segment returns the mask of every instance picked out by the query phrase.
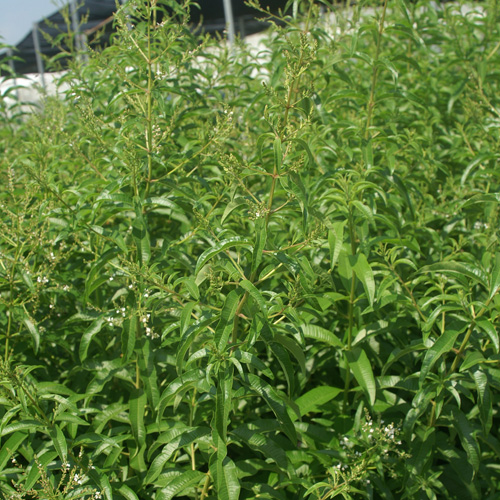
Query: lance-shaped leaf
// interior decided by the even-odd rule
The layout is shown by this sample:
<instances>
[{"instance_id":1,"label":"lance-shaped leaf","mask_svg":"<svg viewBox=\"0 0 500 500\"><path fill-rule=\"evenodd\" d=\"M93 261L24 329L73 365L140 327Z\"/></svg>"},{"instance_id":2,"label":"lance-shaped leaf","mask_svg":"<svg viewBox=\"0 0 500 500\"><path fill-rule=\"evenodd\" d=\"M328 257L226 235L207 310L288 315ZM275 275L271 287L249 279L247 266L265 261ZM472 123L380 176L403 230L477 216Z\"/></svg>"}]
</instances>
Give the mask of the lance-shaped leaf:
<instances>
[{"instance_id":1,"label":"lance-shaped leaf","mask_svg":"<svg viewBox=\"0 0 500 500\"><path fill-rule=\"evenodd\" d=\"M231 434L246 442L250 447L252 449L257 450L264 455L265 460L269 458L276 462L277 465L286 470L288 460L285 452L281 446L270 437L263 433L259 432L250 425L243 425L234 430Z\"/></svg>"},{"instance_id":2,"label":"lance-shaped leaf","mask_svg":"<svg viewBox=\"0 0 500 500\"><path fill-rule=\"evenodd\" d=\"M229 364L223 369L221 368L218 374L214 420L213 425L217 430L219 436L226 444L227 436L227 430L229 418L229 414L232 406L233 364Z\"/></svg>"},{"instance_id":3,"label":"lance-shaped leaf","mask_svg":"<svg viewBox=\"0 0 500 500\"><path fill-rule=\"evenodd\" d=\"M39 348L40 342L40 335L39 331L37 327L34 323L28 316L24 316L23 320L22 321L28 330L32 338L33 342L34 350L35 354L37 353Z\"/></svg>"},{"instance_id":4,"label":"lance-shaped leaf","mask_svg":"<svg viewBox=\"0 0 500 500\"><path fill-rule=\"evenodd\" d=\"M107 282L108 278L102 275L101 271L104 266L110 261L117 257L121 252L119 248L112 248L103 253L96 263L92 266L90 271L86 279L85 287L84 302L86 302L91 293L105 282Z\"/></svg>"},{"instance_id":5,"label":"lance-shaped leaf","mask_svg":"<svg viewBox=\"0 0 500 500\"><path fill-rule=\"evenodd\" d=\"M214 481L218 500L238 500L240 495L241 486L238 476L238 470L233 461L227 456L223 456L223 453L219 453L219 448L215 454L215 460L210 465L210 471Z\"/></svg>"},{"instance_id":6,"label":"lance-shaped leaf","mask_svg":"<svg viewBox=\"0 0 500 500\"><path fill-rule=\"evenodd\" d=\"M80 361L83 362L87 358L87 354L89 346L94 336L101 331L105 319L101 317L94 321L85 331L82 336L80 343L79 349L79 353Z\"/></svg>"},{"instance_id":7,"label":"lance-shaped leaf","mask_svg":"<svg viewBox=\"0 0 500 500\"><path fill-rule=\"evenodd\" d=\"M183 493L187 494L190 489L202 481L207 475L203 473L195 470L188 470L174 477L167 486L161 489L159 493L155 497L156 500L169 500Z\"/></svg>"},{"instance_id":8,"label":"lance-shaped leaf","mask_svg":"<svg viewBox=\"0 0 500 500\"><path fill-rule=\"evenodd\" d=\"M491 429L493 420L492 399L487 375L483 371L479 370L474 371L473 375L479 397L478 408L479 406L480 417L483 429L484 435L487 436Z\"/></svg>"},{"instance_id":9,"label":"lance-shaped leaf","mask_svg":"<svg viewBox=\"0 0 500 500\"><path fill-rule=\"evenodd\" d=\"M447 328L445 332L441 335L427 352L425 355L420 374L419 382L422 387L423 382L434 365L442 355L448 352L452 349L459 334L467 328L467 325L463 323L455 322Z\"/></svg>"},{"instance_id":10,"label":"lance-shaped leaf","mask_svg":"<svg viewBox=\"0 0 500 500\"><path fill-rule=\"evenodd\" d=\"M247 291L257 304L260 310L263 314L264 319L267 323L267 307L264 299L262 295L258 289L248 280L244 279L245 280L240 281L240 286Z\"/></svg>"},{"instance_id":11,"label":"lance-shaped leaf","mask_svg":"<svg viewBox=\"0 0 500 500\"><path fill-rule=\"evenodd\" d=\"M4 469L10 457L14 454L17 449L28 436L28 433L24 432L16 432L4 443L0 451L0 472Z\"/></svg>"},{"instance_id":12,"label":"lance-shaped leaf","mask_svg":"<svg viewBox=\"0 0 500 500\"><path fill-rule=\"evenodd\" d=\"M480 450L475 435L475 430L469 422L468 418L457 407L452 408L453 416L453 424L459 435L461 443L468 456L469 462L473 468L474 472L478 471L480 463Z\"/></svg>"},{"instance_id":13,"label":"lance-shaped leaf","mask_svg":"<svg viewBox=\"0 0 500 500\"><path fill-rule=\"evenodd\" d=\"M144 418L147 401L147 397L143 389L139 388L140 389L134 389L131 393L129 401L129 417L133 436L140 447L145 443L146 435L146 431L144 423Z\"/></svg>"},{"instance_id":14,"label":"lance-shaped leaf","mask_svg":"<svg viewBox=\"0 0 500 500\"><path fill-rule=\"evenodd\" d=\"M158 406L158 413L157 418L161 418L166 407L171 404L175 396L182 390L186 390L193 385L205 379L206 373L202 369L195 368L183 374L169 384L161 396Z\"/></svg>"},{"instance_id":15,"label":"lance-shaped leaf","mask_svg":"<svg viewBox=\"0 0 500 500\"><path fill-rule=\"evenodd\" d=\"M375 404L376 394L376 386L373 371L369 359L364 350L360 347L356 347L351 350L345 352L346 357L350 368L356 380L361 387L371 405Z\"/></svg>"},{"instance_id":16,"label":"lance-shaped leaf","mask_svg":"<svg viewBox=\"0 0 500 500\"><path fill-rule=\"evenodd\" d=\"M466 277L483 285L487 289L489 289L488 282L488 277L483 270L476 266L459 262L449 261L444 261L421 268L420 272L436 272L459 279Z\"/></svg>"},{"instance_id":17,"label":"lance-shaped leaf","mask_svg":"<svg viewBox=\"0 0 500 500\"><path fill-rule=\"evenodd\" d=\"M240 237L233 237L221 241L212 247L203 252L199 257L197 262L194 275L196 276L207 262L216 255L221 252L229 248L234 247L240 246L253 247L252 242L247 239Z\"/></svg>"},{"instance_id":18,"label":"lance-shaped leaf","mask_svg":"<svg viewBox=\"0 0 500 500\"><path fill-rule=\"evenodd\" d=\"M342 221L340 222L335 222L330 230L328 234L328 239L330 254L330 269L333 270L336 263L338 259L343 243L344 228L347 221Z\"/></svg>"},{"instance_id":19,"label":"lance-shaped leaf","mask_svg":"<svg viewBox=\"0 0 500 500\"><path fill-rule=\"evenodd\" d=\"M58 457L58 453L53 451L49 451L38 457L37 461L42 467L42 469L38 467L31 467L31 469L23 482L23 486L27 489L33 488L36 483L41 475L41 470L47 470L47 466Z\"/></svg>"},{"instance_id":20,"label":"lance-shaped leaf","mask_svg":"<svg viewBox=\"0 0 500 500\"><path fill-rule=\"evenodd\" d=\"M135 241L136 246L138 254L138 259L140 263L145 264L149 262L151 255L150 238L149 233L146 222L143 216L141 215L135 218L132 224L132 235Z\"/></svg>"},{"instance_id":21,"label":"lance-shaped leaf","mask_svg":"<svg viewBox=\"0 0 500 500\"><path fill-rule=\"evenodd\" d=\"M127 500L139 500L139 499L134 491L129 487L127 485L123 484L118 489L118 493L122 496Z\"/></svg>"},{"instance_id":22,"label":"lance-shaped leaf","mask_svg":"<svg viewBox=\"0 0 500 500\"><path fill-rule=\"evenodd\" d=\"M295 445L297 440L296 430L288 414L286 402L279 395L276 390L261 378L248 372L243 378L244 382L255 392L262 397L276 416L282 430L287 435L291 442Z\"/></svg>"},{"instance_id":23,"label":"lance-shaped leaf","mask_svg":"<svg viewBox=\"0 0 500 500\"><path fill-rule=\"evenodd\" d=\"M300 329L305 337L320 341L335 347L343 348L344 344L340 340L335 334L324 328L317 325L307 324L309 325L301 325Z\"/></svg>"},{"instance_id":24,"label":"lance-shaped leaf","mask_svg":"<svg viewBox=\"0 0 500 500\"><path fill-rule=\"evenodd\" d=\"M236 291L232 290L227 296L221 313L220 318L215 330L214 340L216 348L220 352L224 351L232 331L235 315L238 305L239 297Z\"/></svg>"},{"instance_id":25,"label":"lance-shaped leaf","mask_svg":"<svg viewBox=\"0 0 500 500\"><path fill-rule=\"evenodd\" d=\"M375 284L373 272L364 254L356 254L352 267L357 277L361 282L365 290L366 295L370 304L373 305L375 294Z\"/></svg>"},{"instance_id":26,"label":"lance-shaped leaf","mask_svg":"<svg viewBox=\"0 0 500 500\"><path fill-rule=\"evenodd\" d=\"M122 327L121 339L122 359L123 363L126 363L131 357L133 353L135 348L137 327L137 317L134 313L131 318L124 321Z\"/></svg>"},{"instance_id":27,"label":"lance-shaped leaf","mask_svg":"<svg viewBox=\"0 0 500 500\"><path fill-rule=\"evenodd\" d=\"M252 256L251 275L254 276L262 260L263 252L265 245L266 245L267 233L266 225L264 219L258 219L255 225L256 235L256 241L253 249Z\"/></svg>"},{"instance_id":28,"label":"lance-shaped leaf","mask_svg":"<svg viewBox=\"0 0 500 500\"><path fill-rule=\"evenodd\" d=\"M207 427L197 427L193 429L188 427L187 428L179 430L180 434L170 440L170 441L155 458L149 467L148 472L144 480L144 484L150 484L154 482L162 472L165 465L172 455L183 448L187 447L192 444L192 443L204 438L210 434L210 429Z\"/></svg>"},{"instance_id":29,"label":"lance-shaped leaf","mask_svg":"<svg viewBox=\"0 0 500 500\"><path fill-rule=\"evenodd\" d=\"M335 398L338 394L342 392L342 389L329 386L320 386L312 389L295 400L295 402L299 408L301 416L303 416L310 412L317 411L320 406Z\"/></svg>"},{"instance_id":30,"label":"lance-shaped leaf","mask_svg":"<svg viewBox=\"0 0 500 500\"><path fill-rule=\"evenodd\" d=\"M58 425L54 425L49 431L49 434L52 440L54 446L62 462L66 464L67 458L67 444L66 439L61 429Z\"/></svg>"},{"instance_id":31,"label":"lance-shaped leaf","mask_svg":"<svg viewBox=\"0 0 500 500\"><path fill-rule=\"evenodd\" d=\"M495 262L491 275L491 282L490 287L489 300L491 300L500 288L500 253L496 253Z\"/></svg>"}]
</instances>

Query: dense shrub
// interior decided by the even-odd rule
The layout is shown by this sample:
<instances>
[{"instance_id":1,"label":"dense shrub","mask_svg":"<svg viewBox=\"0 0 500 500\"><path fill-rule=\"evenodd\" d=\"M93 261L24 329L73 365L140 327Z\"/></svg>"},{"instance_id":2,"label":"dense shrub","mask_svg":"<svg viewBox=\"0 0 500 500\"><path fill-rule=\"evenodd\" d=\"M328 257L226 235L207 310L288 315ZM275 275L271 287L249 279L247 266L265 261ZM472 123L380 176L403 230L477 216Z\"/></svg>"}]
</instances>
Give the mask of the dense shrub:
<instances>
[{"instance_id":1,"label":"dense shrub","mask_svg":"<svg viewBox=\"0 0 500 500\"><path fill-rule=\"evenodd\" d=\"M500 255L498 245L500 87L500 14L497 0L475 5L391 2L370 9L360 6L344 9L293 1L281 19L270 18L272 26L261 50L194 36L188 26L189 1L170 20L156 21L162 2L129 1L117 14L114 43L104 51L77 56L61 82L72 89L62 97L45 99L37 113L22 116L2 102L0 206L0 322L1 326L0 489L6 498L244 499L413 498L494 499L500 491L499 368Z\"/></svg>"}]
</instances>

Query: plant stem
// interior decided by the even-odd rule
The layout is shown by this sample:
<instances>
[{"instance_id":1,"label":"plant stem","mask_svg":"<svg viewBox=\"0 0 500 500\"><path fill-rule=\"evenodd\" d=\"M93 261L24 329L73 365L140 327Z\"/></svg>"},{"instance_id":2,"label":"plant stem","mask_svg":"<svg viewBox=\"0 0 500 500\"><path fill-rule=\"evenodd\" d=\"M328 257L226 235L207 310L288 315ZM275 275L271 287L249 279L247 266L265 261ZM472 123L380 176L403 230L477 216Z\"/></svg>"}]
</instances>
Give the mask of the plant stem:
<instances>
[{"instance_id":1,"label":"plant stem","mask_svg":"<svg viewBox=\"0 0 500 500\"><path fill-rule=\"evenodd\" d=\"M147 177L146 182L145 197L147 197L149 192L152 178L153 142L152 110L152 93L153 79L151 51L151 4L150 2L147 23L147 88L146 92L147 102L146 131L146 138L147 160L148 165L147 168ZM156 9L152 12L156 13Z\"/></svg>"},{"instance_id":2,"label":"plant stem","mask_svg":"<svg viewBox=\"0 0 500 500\"><path fill-rule=\"evenodd\" d=\"M204 500L207 496L210 483L210 474L211 473L207 472L206 478L201 495L200 500Z\"/></svg>"},{"instance_id":3,"label":"plant stem","mask_svg":"<svg viewBox=\"0 0 500 500\"><path fill-rule=\"evenodd\" d=\"M367 105L367 116L365 128L365 139L368 140L370 136L369 131L373 114L373 110L375 105L375 94L379 70L378 62L380 54L382 35L383 35L386 12L387 8L388 0L384 0L381 18L380 17L375 56L373 63L371 85L370 96Z\"/></svg>"},{"instance_id":4,"label":"plant stem","mask_svg":"<svg viewBox=\"0 0 500 500\"><path fill-rule=\"evenodd\" d=\"M356 278L354 270L352 270L348 312L348 334L346 352L351 351L354 322L354 304L355 300ZM348 223L351 249L351 253L354 257L357 251L356 238L353 216L351 205L349 203ZM348 397L350 382L350 377L351 375L349 363L345 355L346 371L346 376L344 388L343 410L344 414L347 410L348 402Z\"/></svg>"}]
</instances>

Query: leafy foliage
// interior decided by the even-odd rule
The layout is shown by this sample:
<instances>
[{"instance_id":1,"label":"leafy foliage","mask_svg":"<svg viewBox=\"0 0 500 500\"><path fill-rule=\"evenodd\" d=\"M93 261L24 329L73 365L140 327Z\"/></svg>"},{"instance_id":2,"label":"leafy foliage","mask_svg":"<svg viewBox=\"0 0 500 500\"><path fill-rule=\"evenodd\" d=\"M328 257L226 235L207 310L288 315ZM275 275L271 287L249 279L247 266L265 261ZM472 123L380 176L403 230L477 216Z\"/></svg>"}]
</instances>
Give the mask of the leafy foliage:
<instances>
[{"instance_id":1,"label":"leafy foliage","mask_svg":"<svg viewBox=\"0 0 500 500\"><path fill-rule=\"evenodd\" d=\"M7 95L0 100L1 142L0 320L2 349L0 411L0 490L6 498L245 499L412 498L493 499L500 489L499 370L500 259L498 250L500 9L497 0L476 5L387 2L374 8L364 4L346 9L296 0L277 18L250 1L271 23L264 46L255 49L238 42L234 47L189 31L189 11L194 3L128 1L116 15L117 32L110 48L78 55L60 82L71 89L57 97L46 97L38 111L28 115Z\"/></svg>"}]
</instances>

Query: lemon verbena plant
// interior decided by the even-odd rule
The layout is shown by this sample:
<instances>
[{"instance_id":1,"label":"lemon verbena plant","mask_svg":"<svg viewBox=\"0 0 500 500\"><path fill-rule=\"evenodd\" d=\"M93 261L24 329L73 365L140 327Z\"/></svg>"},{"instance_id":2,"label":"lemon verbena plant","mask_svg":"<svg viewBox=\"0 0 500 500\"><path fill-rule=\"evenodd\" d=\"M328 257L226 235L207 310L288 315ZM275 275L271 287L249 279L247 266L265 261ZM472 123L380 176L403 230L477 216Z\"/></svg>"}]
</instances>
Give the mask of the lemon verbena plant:
<instances>
[{"instance_id":1,"label":"lemon verbena plant","mask_svg":"<svg viewBox=\"0 0 500 500\"><path fill-rule=\"evenodd\" d=\"M168 500L174 498L199 500L276 499L495 499L500 491L499 366L500 261L499 252L500 8L497 0L478 3L389 0L341 6L328 1L290 0L281 12L268 11L265 0L248 2L269 27L257 46L205 35L190 24L190 13L198 6L190 0L130 0L117 8L111 45L73 54L55 97L46 95L29 111L16 101L14 89L0 98L0 211L0 490L5 498Z\"/></svg>"}]
</instances>

